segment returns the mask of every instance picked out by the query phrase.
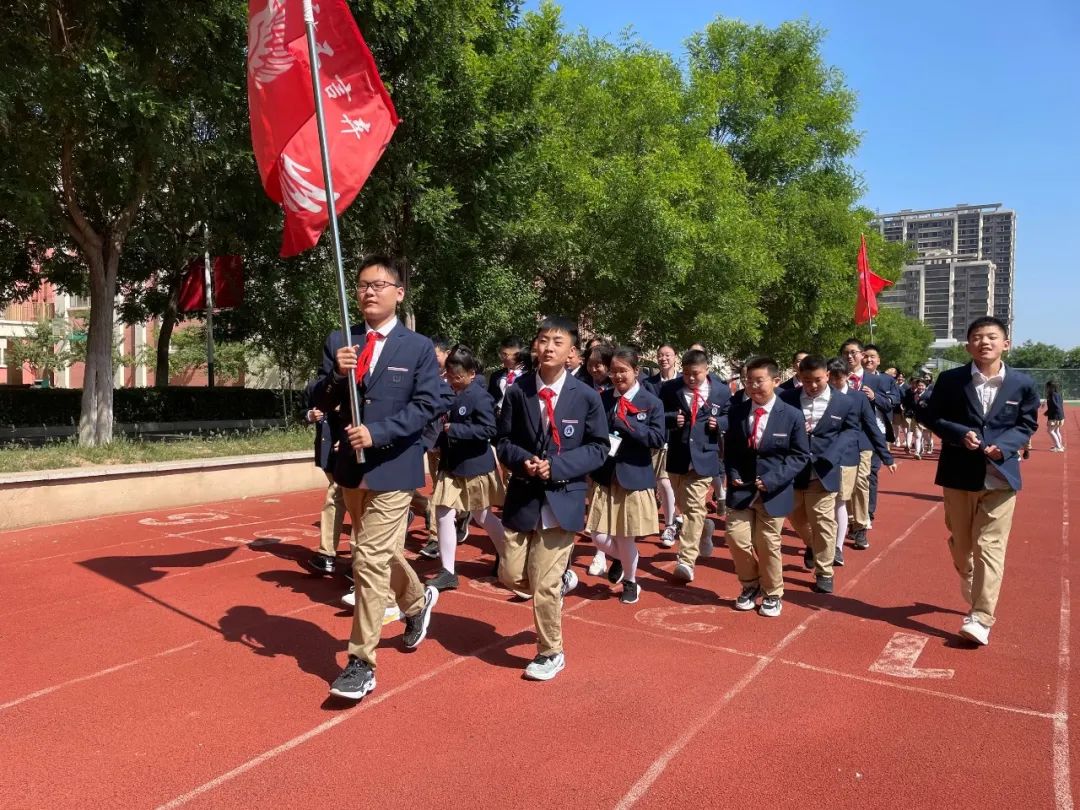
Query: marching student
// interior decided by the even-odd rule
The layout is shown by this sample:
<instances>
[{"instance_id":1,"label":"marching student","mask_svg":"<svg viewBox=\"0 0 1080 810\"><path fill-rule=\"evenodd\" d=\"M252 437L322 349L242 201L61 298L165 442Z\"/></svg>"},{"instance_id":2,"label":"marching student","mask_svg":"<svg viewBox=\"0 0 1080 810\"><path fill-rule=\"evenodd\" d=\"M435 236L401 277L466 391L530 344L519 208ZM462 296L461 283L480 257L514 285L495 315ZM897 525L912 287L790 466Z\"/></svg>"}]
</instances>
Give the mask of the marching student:
<instances>
[{"instance_id":1,"label":"marching student","mask_svg":"<svg viewBox=\"0 0 1080 810\"><path fill-rule=\"evenodd\" d=\"M662 447L653 451L653 467L657 482L656 492L662 506L665 518L665 526L660 538L663 547L670 547L674 545L682 525L682 518L676 513L675 494L666 469L667 442L666 437ZM659 399L662 386L678 378L677 357L674 347L666 343L659 346L656 351L658 372L646 379L645 387Z\"/></svg>"},{"instance_id":2,"label":"marching student","mask_svg":"<svg viewBox=\"0 0 1080 810\"><path fill-rule=\"evenodd\" d=\"M906 426L906 449L916 460L921 460L924 447L924 438L922 425L918 420L918 412L925 404L927 387L925 378L916 377L903 393L902 408Z\"/></svg>"},{"instance_id":3,"label":"marching student","mask_svg":"<svg viewBox=\"0 0 1080 810\"><path fill-rule=\"evenodd\" d=\"M611 448L603 466L591 474L595 486L592 493L587 528L596 546L614 559L607 577L613 585L624 582L620 601L625 604L635 604L640 597L636 578L638 558L636 539L658 533L659 527L653 491L656 483L652 463L652 452L663 444L666 432L663 403L638 381L639 355L635 348L621 346L613 352L610 371L613 388L600 396L610 429Z\"/></svg>"},{"instance_id":4,"label":"marching student","mask_svg":"<svg viewBox=\"0 0 1080 810\"><path fill-rule=\"evenodd\" d=\"M348 386L357 386L362 424L344 426L344 436L350 452L338 452L333 476L342 490L352 522L353 575L357 596L348 650L349 662L330 688L332 695L358 700L375 688L376 648L379 642L388 595L392 591L405 618L404 646L414 650L425 638L439 591L424 587L404 556L405 530L413 490L424 485L423 454L420 439L423 427L438 415L440 396L438 367L432 342L406 328L396 317L396 307L405 298L401 278L391 259L384 256L370 256L362 260L358 276L358 304L363 315L365 335L362 352L357 345L345 345L341 335L333 332L327 339L320 376L313 390L315 400L324 413L339 407L344 415L350 411Z\"/></svg>"},{"instance_id":5,"label":"marching student","mask_svg":"<svg viewBox=\"0 0 1080 810\"><path fill-rule=\"evenodd\" d=\"M666 468L676 495L677 509L684 519L683 530L679 535L678 561L673 573L674 580L688 583L694 579L694 567L699 556L708 556L712 553L715 524L706 517L706 497L714 478L720 471L718 441L726 428L730 391L714 377L710 377L707 355L702 351L691 349L682 356L682 378L663 385L661 394L669 436Z\"/></svg>"},{"instance_id":6,"label":"marching student","mask_svg":"<svg viewBox=\"0 0 1080 810\"><path fill-rule=\"evenodd\" d=\"M438 416L426 425L421 435L421 444L425 453L425 474L430 476L434 485L439 465L440 452L437 446L437 441L445 423L445 414L455 394L446 380L445 362L451 346L445 338L431 337L439 368L441 403ZM412 508L424 512L428 541L418 553L426 558L435 559L439 557L439 546L438 531L434 502L417 489L413 497ZM467 516L457 527L459 543L464 542L468 534Z\"/></svg>"},{"instance_id":7,"label":"marching student","mask_svg":"<svg viewBox=\"0 0 1080 810\"><path fill-rule=\"evenodd\" d=\"M592 387L599 393L609 390L612 385L609 375L609 370L614 348L611 344L600 342L591 347L588 351L586 366Z\"/></svg>"},{"instance_id":8,"label":"marching student","mask_svg":"<svg viewBox=\"0 0 1080 810\"><path fill-rule=\"evenodd\" d=\"M507 336L501 341L499 351L501 370L497 373L493 373L488 381L488 392L493 398L497 415L502 403L507 388L527 373L529 367L529 352L524 343L520 338L513 336Z\"/></svg>"},{"instance_id":9,"label":"marching student","mask_svg":"<svg viewBox=\"0 0 1080 810\"><path fill-rule=\"evenodd\" d=\"M897 450L908 447L907 434L907 424L903 406L904 399L910 387L903 373L896 373L894 377L900 398L893 412L893 430L895 438L894 446ZM887 374L896 369L888 369Z\"/></svg>"},{"instance_id":10,"label":"marching student","mask_svg":"<svg viewBox=\"0 0 1080 810\"><path fill-rule=\"evenodd\" d=\"M810 354L801 350L794 353L792 359L791 375L778 387L783 391L788 391L797 389L801 387L800 366L801 361Z\"/></svg>"},{"instance_id":11,"label":"marching student","mask_svg":"<svg viewBox=\"0 0 1080 810\"><path fill-rule=\"evenodd\" d=\"M810 459L806 428L802 411L782 401L774 392L780 381L779 365L771 358L758 356L745 365L747 400L730 408L725 439L725 464L728 482L727 501L728 512L727 531L728 543L742 589L735 602L736 611L754 610L758 595L762 596L760 615L767 617L780 616L784 590L782 570L781 535L785 519L794 509L793 481Z\"/></svg>"},{"instance_id":12,"label":"marching student","mask_svg":"<svg viewBox=\"0 0 1080 810\"><path fill-rule=\"evenodd\" d=\"M895 442L895 434L893 428L893 415L895 407L900 403L901 395L894 377L879 371L881 359L877 346L871 343L864 346L863 360L864 378L870 377L878 384L879 394L871 399L876 420L886 437L887 442L891 445ZM875 457L871 461L871 469L868 477L869 487L868 511L871 526L875 515L878 493L878 473L881 465L879 458Z\"/></svg>"},{"instance_id":13,"label":"marching student","mask_svg":"<svg viewBox=\"0 0 1080 810\"><path fill-rule=\"evenodd\" d=\"M577 585L577 576L568 566L575 533L585 529L586 476L602 466L609 449L608 428L599 394L566 372L566 360L577 339L577 325L567 319L548 317L539 324L536 342L539 362L536 373L528 375L509 388L498 421L498 458L511 475L506 494L502 520L507 533L499 571L502 582L512 590L532 594L539 653L525 669L526 679L551 680L565 667L561 619L562 597Z\"/></svg>"},{"instance_id":14,"label":"marching student","mask_svg":"<svg viewBox=\"0 0 1080 810\"><path fill-rule=\"evenodd\" d=\"M879 376L868 374L863 366L864 346L858 339L850 338L841 345L840 355L847 365L847 388L864 396L868 401L875 422L887 442L888 436L886 426L880 420L879 406L887 404L891 412L892 402L886 391L888 384L882 381ZM874 454L868 442L862 441L859 462L857 467L854 493L850 503L853 547L861 550L869 547L867 534L872 525L871 512L871 477Z\"/></svg>"},{"instance_id":15,"label":"marching student","mask_svg":"<svg viewBox=\"0 0 1080 810\"><path fill-rule=\"evenodd\" d=\"M809 460L794 480L794 507L789 517L793 527L807 545L815 579L813 590L822 593L833 593L837 532L836 503L842 480L841 473L845 444L850 440L844 431L857 427L853 401L835 391L829 384L828 361L822 355L807 355L799 363L800 386L780 393L780 397L788 404L799 409L803 415L809 450Z\"/></svg>"},{"instance_id":16,"label":"marching student","mask_svg":"<svg viewBox=\"0 0 1080 810\"><path fill-rule=\"evenodd\" d=\"M438 532L438 548L442 569L426 584L439 590L457 589L459 582L455 569L456 549L460 541L457 522L462 519L466 526L470 518L487 531L497 555L501 556L505 540L502 524L490 508L502 505L505 493L502 479L497 473L490 442L496 435L494 401L478 380L479 364L468 347L458 344L449 351L446 361L446 378L455 395L438 438L439 464L431 500L435 509Z\"/></svg>"},{"instance_id":17,"label":"marching student","mask_svg":"<svg viewBox=\"0 0 1080 810\"><path fill-rule=\"evenodd\" d=\"M571 351L570 355L567 362L567 370L574 376L583 382L590 385L592 384L592 379L585 364L581 348L580 346L575 345Z\"/></svg>"},{"instance_id":18,"label":"marching student","mask_svg":"<svg viewBox=\"0 0 1080 810\"><path fill-rule=\"evenodd\" d=\"M320 548L308 559L308 566L317 573L327 575L335 573L338 542L342 531L345 512L344 498L340 487L334 480L333 473L341 432L339 412L325 413L317 407L312 407L312 397L315 381L311 381L305 389L304 401L305 406L301 413L304 423L315 425L314 454L315 464L325 473L328 484L320 517Z\"/></svg>"},{"instance_id":19,"label":"marching student","mask_svg":"<svg viewBox=\"0 0 1080 810\"><path fill-rule=\"evenodd\" d=\"M1061 432L1065 419L1063 398L1056 380L1048 380L1045 387L1046 413L1048 432L1052 441L1051 452L1064 452L1065 448Z\"/></svg>"},{"instance_id":20,"label":"marching student","mask_svg":"<svg viewBox=\"0 0 1080 810\"><path fill-rule=\"evenodd\" d=\"M942 441L935 482L942 487L946 525L951 535L948 542L954 566L961 579L961 592L970 609L959 630L960 636L982 646L988 643L1004 572L1005 558L1017 493L1021 488L1020 452L1037 429L1039 400L1033 379L1002 362L1002 354L1010 348L1006 324L994 317L980 317L968 326L966 349L973 360L966 365L941 372L920 418Z\"/></svg>"},{"instance_id":21,"label":"marching student","mask_svg":"<svg viewBox=\"0 0 1080 810\"><path fill-rule=\"evenodd\" d=\"M849 514L854 511L854 504L858 496L857 483L857 472L870 467L869 456L875 455L894 473L896 465L885 440L885 436L878 426L867 397L850 386L850 363L849 359L831 358L828 365L830 386L853 399L856 418L850 427L842 461L841 499L837 503L838 533L834 565L844 566L843 548ZM856 528L852 543L856 549L863 550L869 548L869 540L864 530Z\"/></svg>"}]
</instances>

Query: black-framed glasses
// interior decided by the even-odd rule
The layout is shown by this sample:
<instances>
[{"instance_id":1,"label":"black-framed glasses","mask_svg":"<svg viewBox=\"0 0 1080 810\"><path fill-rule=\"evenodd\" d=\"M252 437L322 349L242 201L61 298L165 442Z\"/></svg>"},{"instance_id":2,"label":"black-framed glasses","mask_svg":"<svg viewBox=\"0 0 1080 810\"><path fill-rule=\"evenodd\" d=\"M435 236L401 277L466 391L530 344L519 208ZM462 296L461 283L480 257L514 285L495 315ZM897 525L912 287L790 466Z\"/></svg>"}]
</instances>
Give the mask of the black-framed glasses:
<instances>
[{"instance_id":1,"label":"black-framed glasses","mask_svg":"<svg viewBox=\"0 0 1080 810\"><path fill-rule=\"evenodd\" d=\"M401 287L402 285L383 280L377 280L379 281L367 282L359 282L357 286L358 292L362 293L368 290L373 290L377 292L381 292L390 287Z\"/></svg>"}]
</instances>

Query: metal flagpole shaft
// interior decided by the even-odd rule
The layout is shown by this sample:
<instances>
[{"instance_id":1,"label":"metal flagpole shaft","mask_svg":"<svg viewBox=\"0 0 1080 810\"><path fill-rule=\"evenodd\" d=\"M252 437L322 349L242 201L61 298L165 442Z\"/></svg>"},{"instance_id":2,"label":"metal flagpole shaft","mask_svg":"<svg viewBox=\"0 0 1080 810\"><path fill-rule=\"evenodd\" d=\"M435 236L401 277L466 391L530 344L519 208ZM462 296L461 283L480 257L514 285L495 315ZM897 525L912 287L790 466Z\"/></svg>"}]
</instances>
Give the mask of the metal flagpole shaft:
<instances>
[{"instance_id":1,"label":"metal flagpole shaft","mask_svg":"<svg viewBox=\"0 0 1080 810\"><path fill-rule=\"evenodd\" d=\"M303 0L303 11L315 104L315 108L329 221L337 273L337 290L341 328L346 346L351 344L351 327L348 309L348 301L337 217L336 213L329 148L325 128L321 83L318 70L318 57L312 0ZM359 402L355 381L351 380L348 386L352 421L352 426L360 426L361 422ZM357 450L357 462L364 463L364 450Z\"/></svg>"},{"instance_id":2,"label":"metal flagpole shaft","mask_svg":"<svg viewBox=\"0 0 1080 810\"><path fill-rule=\"evenodd\" d=\"M206 310L206 333L207 373L208 387L213 388L215 384L215 367L213 329L213 274L211 264L209 244L209 232L208 223L204 222L205 245L204 260L204 295Z\"/></svg>"}]
</instances>

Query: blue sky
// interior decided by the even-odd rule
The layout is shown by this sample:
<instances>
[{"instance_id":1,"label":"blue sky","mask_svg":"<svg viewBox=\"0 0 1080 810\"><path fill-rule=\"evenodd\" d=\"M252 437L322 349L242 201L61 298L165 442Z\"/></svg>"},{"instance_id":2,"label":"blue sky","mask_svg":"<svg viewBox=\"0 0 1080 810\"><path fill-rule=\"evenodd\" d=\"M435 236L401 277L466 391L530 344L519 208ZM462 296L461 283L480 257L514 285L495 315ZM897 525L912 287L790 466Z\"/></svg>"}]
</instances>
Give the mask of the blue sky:
<instances>
[{"instance_id":1,"label":"blue sky","mask_svg":"<svg viewBox=\"0 0 1080 810\"><path fill-rule=\"evenodd\" d=\"M822 52L829 63L841 69L860 100L855 122L864 139L854 162L866 185L865 205L880 212L999 202L1017 211L1014 341L1038 340L1069 347L1080 344L1080 142L1080 5L1075 0L906 2L789 2L785 0L737 0L717 4L690 0L564 0L560 3L567 26L614 39L628 24L653 45L681 56L683 40L719 15L770 25L805 16L829 31Z\"/></svg>"}]
</instances>

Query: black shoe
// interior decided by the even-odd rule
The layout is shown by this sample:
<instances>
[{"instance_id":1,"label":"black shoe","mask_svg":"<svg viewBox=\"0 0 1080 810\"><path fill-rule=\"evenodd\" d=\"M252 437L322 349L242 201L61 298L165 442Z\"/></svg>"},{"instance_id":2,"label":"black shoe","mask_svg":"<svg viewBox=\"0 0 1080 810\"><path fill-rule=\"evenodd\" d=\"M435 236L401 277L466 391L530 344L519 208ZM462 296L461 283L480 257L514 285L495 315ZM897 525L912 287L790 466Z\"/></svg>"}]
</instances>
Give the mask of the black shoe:
<instances>
[{"instance_id":1,"label":"black shoe","mask_svg":"<svg viewBox=\"0 0 1080 810\"><path fill-rule=\"evenodd\" d=\"M617 584L623 579L624 573L623 566L620 560L615 559L608 570L607 577L611 584Z\"/></svg>"},{"instance_id":2,"label":"black shoe","mask_svg":"<svg viewBox=\"0 0 1080 810\"><path fill-rule=\"evenodd\" d=\"M833 564L834 566L843 567L845 563L844 556L843 546L838 544L835 550Z\"/></svg>"},{"instance_id":3,"label":"black shoe","mask_svg":"<svg viewBox=\"0 0 1080 810\"><path fill-rule=\"evenodd\" d=\"M500 575L499 574L500 558L496 553L495 557L491 575L495 580L499 580Z\"/></svg>"},{"instance_id":4,"label":"black shoe","mask_svg":"<svg viewBox=\"0 0 1080 810\"><path fill-rule=\"evenodd\" d=\"M833 576L826 576L820 575L815 577L815 582L811 589L818 593L829 594L833 593Z\"/></svg>"},{"instance_id":5,"label":"black shoe","mask_svg":"<svg viewBox=\"0 0 1080 810\"><path fill-rule=\"evenodd\" d=\"M623 589L619 599L620 603L627 604L633 604L638 602L640 589L636 582L623 581Z\"/></svg>"},{"instance_id":6,"label":"black shoe","mask_svg":"<svg viewBox=\"0 0 1080 810\"><path fill-rule=\"evenodd\" d=\"M404 646L408 649L415 649L426 637L433 607L438 602L439 591L429 585L425 589L425 602L421 611L413 616L407 616L405 620L406 628L403 636Z\"/></svg>"},{"instance_id":7,"label":"black shoe","mask_svg":"<svg viewBox=\"0 0 1080 810\"><path fill-rule=\"evenodd\" d=\"M425 558L434 559L439 558L439 543L435 540L429 540L427 544L420 550L419 554Z\"/></svg>"},{"instance_id":8,"label":"black shoe","mask_svg":"<svg viewBox=\"0 0 1080 810\"><path fill-rule=\"evenodd\" d=\"M804 568L809 571L814 569L815 562L813 549L809 546L806 546L803 554L803 560Z\"/></svg>"},{"instance_id":9,"label":"black shoe","mask_svg":"<svg viewBox=\"0 0 1080 810\"><path fill-rule=\"evenodd\" d=\"M336 558L325 555L321 553L314 553L307 562L308 567L319 574L330 575L335 572L336 562Z\"/></svg>"},{"instance_id":10,"label":"black shoe","mask_svg":"<svg viewBox=\"0 0 1080 810\"><path fill-rule=\"evenodd\" d=\"M867 529L857 529L853 538L853 547L857 550L864 550L869 548L870 544L867 535Z\"/></svg>"},{"instance_id":11,"label":"black shoe","mask_svg":"<svg viewBox=\"0 0 1080 810\"><path fill-rule=\"evenodd\" d=\"M354 656L350 656L348 664L331 686L330 693L339 697L358 701L375 688L376 682L373 670L368 663Z\"/></svg>"},{"instance_id":12,"label":"black shoe","mask_svg":"<svg viewBox=\"0 0 1080 810\"><path fill-rule=\"evenodd\" d=\"M1022 452L1022 457L1024 460L1028 460L1030 456L1030 450L1026 447L1025 447Z\"/></svg>"},{"instance_id":13,"label":"black shoe","mask_svg":"<svg viewBox=\"0 0 1080 810\"><path fill-rule=\"evenodd\" d=\"M469 530L470 514L466 511L463 515L458 517L455 523L457 542L459 545L464 543L467 539L469 535Z\"/></svg>"},{"instance_id":14,"label":"black shoe","mask_svg":"<svg viewBox=\"0 0 1080 810\"><path fill-rule=\"evenodd\" d=\"M459 579L457 575L442 568L437 575L426 581L426 585L440 591L457 589L459 585Z\"/></svg>"}]
</instances>

